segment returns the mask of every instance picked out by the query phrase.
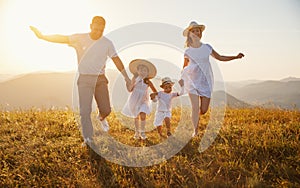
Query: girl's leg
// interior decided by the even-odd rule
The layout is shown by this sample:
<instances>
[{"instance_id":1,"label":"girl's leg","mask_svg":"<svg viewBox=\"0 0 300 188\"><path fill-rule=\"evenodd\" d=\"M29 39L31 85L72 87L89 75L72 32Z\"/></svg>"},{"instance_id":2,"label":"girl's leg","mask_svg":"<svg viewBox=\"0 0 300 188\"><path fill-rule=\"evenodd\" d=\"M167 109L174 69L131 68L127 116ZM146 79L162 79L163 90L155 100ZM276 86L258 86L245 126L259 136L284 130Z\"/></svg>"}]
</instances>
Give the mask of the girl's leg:
<instances>
[{"instance_id":1,"label":"girl's leg","mask_svg":"<svg viewBox=\"0 0 300 188\"><path fill-rule=\"evenodd\" d=\"M138 139L140 136L140 132L139 121L139 117L138 117L134 119L135 128L135 132L134 139Z\"/></svg>"},{"instance_id":2,"label":"girl's leg","mask_svg":"<svg viewBox=\"0 0 300 188\"><path fill-rule=\"evenodd\" d=\"M171 136L170 123L170 119L171 118L167 117L165 118L165 122L167 130L167 136Z\"/></svg>"},{"instance_id":3,"label":"girl's leg","mask_svg":"<svg viewBox=\"0 0 300 188\"><path fill-rule=\"evenodd\" d=\"M146 113L142 112L140 113L141 127L140 125L141 129L140 128L141 132L141 137L143 140L147 138L146 134L145 133L146 118Z\"/></svg>"},{"instance_id":4,"label":"girl's leg","mask_svg":"<svg viewBox=\"0 0 300 188\"><path fill-rule=\"evenodd\" d=\"M204 97L200 97L201 101L200 113L199 111L200 115L205 114L208 110L210 102L210 98Z\"/></svg>"},{"instance_id":5,"label":"girl's leg","mask_svg":"<svg viewBox=\"0 0 300 188\"><path fill-rule=\"evenodd\" d=\"M194 131L193 136L197 135L198 133L199 116L199 112L200 108L199 103L199 99L200 97L198 95L190 94L189 95L192 107L192 122L194 126Z\"/></svg>"},{"instance_id":6,"label":"girl's leg","mask_svg":"<svg viewBox=\"0 0 300 188\"><path fill-rule=\"evenodd\" d=\"M163 136L162 133L162 125L158 125L160 126L157 126L157 130L159 135L162 137Z\"/></svg>"}]
</instances>

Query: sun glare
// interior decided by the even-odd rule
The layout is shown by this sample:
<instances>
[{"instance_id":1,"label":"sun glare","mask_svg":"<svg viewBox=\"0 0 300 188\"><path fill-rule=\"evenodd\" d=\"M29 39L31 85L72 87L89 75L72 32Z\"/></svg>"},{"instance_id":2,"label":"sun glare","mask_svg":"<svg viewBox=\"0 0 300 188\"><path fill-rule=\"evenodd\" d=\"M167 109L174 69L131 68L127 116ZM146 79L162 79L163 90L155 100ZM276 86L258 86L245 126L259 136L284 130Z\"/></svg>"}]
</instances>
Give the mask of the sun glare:
<instances>
[{"instance_id":1,"label":"sun glare","mask_svg":"<svg viewBox=\"0 0 300 188\"><path fill-rule=\"evenodd\" d=\"M6 57L14 57L9 59L9 65L5 68L11 72L23 72L48 71L68 71L76 69L76 58L75 51L66 45L51 43L37 39L29 27L31 25L36 27L44 34L70 34L74 32L85 32L89 30L88 26L91 16L86 12L81 11L89 8L83 8L84 4L80 4L73 1L33 1L35 0L23 1L11 0L2 4L3 15L2 18L1 29L4 36L2 42L6 45L5 54Z\"/></svg>"}]
</instances>

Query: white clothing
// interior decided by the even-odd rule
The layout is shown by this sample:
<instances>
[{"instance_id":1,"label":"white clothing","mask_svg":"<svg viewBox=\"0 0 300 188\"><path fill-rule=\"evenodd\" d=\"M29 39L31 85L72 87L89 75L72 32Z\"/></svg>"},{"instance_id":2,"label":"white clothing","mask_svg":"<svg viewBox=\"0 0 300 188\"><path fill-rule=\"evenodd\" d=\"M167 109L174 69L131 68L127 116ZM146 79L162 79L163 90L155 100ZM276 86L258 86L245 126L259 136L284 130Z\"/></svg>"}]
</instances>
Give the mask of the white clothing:
<instances>
[{"instance_id":1,"label":"white clothing","mask_svg":"<svg viewBox=\"0 0 300 188\"><path fill-rule=\"evenodd\" d=\"M171 107L172 109L171 103L172 99L180 95L176 92L170 93L166 93L163 91L159 91L157 95L157 97L158 103L156 112L154 122L154 126L158 126L163 124L164 119L167 117L171 118Z\"/></svg>"},{"instance_id":2,"label":"white clothing","mask_svg":"<svg viewBox=\"0 0 300 188\"><path fill-rule=\"evenodd\" d=\"M196 95L203 96L210 98L211 98L212 91L213 87L213 74L211 65L209 59L209 57L212 51L212 47L208 44L203 44L198 48L189 47L185 52L185 57L189 59L189 64L183 69L182 73L182 77L181 77L184 81L185 92Z\"/></svg>"},{"instance_id":3,"label":"white clothing","mask_svg":"<svg viewBox=\"0 0 300 188\"><path fill-rule=\"evenodd\" d=\"M123 114L129 117L135 118L140 114L138 113L143 112L147 114L148 116L151 112L151 111L149 103L149 98L148 91L149 85L145 84L143 79L141 77L137 77L136 80L135 84L131 93L130 94L128 99L125 105L122 110L122 114Z\"/></svg>"},{"instance_id":4,"label":"white clothing","mask_svg":"<svg viewBox=\"0 0 300 188\"><path fill-rule=\"evenodd\" d=\"M171 120L171 116L172 116L170 111L157 111L155 115L154 124L154 126L157 126L155 127L163 125L163 122L166 117L170 118Z\"/></svg>"},{"instance_id":5,"label":"white clothing","mask_svg":"<svg viewBox=\"0 0 300 188\"><path fill-rule=\"evenodd\" d=\"M176 92L175 94L175 92L171 93L166 93L163 91L159 91L157 95L158 102L157 111L171 111L171 100L175 97L179 96L180 95Z\"/></svg>"},{"instance_id":6,"label":"white clothing","mask_svg":"<svg viewBox=\"0 0 300 188\"><path fill-rule=\"evenodd\" d=\"M105 73L105 67L107 59L109 56L111 58L117 56L117 54L113 44L109 39L103 36L100 39L96 40L91 39L89 33L85 33L81 34L74 34L68 37L70 42L69 46L74 47L77 53L78 65L78 70L80 74L93 75L101 75Z\"/></svg>"}]
</instances>

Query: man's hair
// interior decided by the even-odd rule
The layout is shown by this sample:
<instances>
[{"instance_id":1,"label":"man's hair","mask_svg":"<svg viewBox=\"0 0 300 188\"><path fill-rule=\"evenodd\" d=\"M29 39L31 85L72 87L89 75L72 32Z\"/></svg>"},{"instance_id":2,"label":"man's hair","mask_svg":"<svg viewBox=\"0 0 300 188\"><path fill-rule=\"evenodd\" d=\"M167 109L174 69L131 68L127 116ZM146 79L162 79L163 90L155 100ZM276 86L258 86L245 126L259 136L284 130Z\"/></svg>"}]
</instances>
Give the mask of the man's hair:
<instances>
[{"instance_id":1,"label":"man's hair","mask_svg":"<svg viewBox=\"0 0 300 188\"><path fill-rule=\"evenodd\" d=\"M104 24L105 25L106 23L105 19L103 17L99 16L95 16L94 18L93 16L92 23Z\"/></svg>"}]
</instances>

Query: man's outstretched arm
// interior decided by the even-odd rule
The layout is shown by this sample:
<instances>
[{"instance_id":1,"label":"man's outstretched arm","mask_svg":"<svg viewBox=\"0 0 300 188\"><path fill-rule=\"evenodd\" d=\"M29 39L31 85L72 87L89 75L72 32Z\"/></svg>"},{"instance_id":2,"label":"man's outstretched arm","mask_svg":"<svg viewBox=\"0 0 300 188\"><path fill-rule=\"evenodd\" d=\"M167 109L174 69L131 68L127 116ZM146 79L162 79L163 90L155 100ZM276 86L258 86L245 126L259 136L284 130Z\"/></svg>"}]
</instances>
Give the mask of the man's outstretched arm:
<instances>
[{"instance_id":1,"label":"man's outstretched arm","mask_svg":"<svg viewBox=\"0 0 300 188\"><path fill-rule=\"evenodd\" d=\"M39 39L45 40L49 42L59 43L68 44L69 44L69 37L67 36L57 34L53 35L44 35L36 28L32 26L30 26L30 28L35 34Z\"/></svg>"}]
</instances>

